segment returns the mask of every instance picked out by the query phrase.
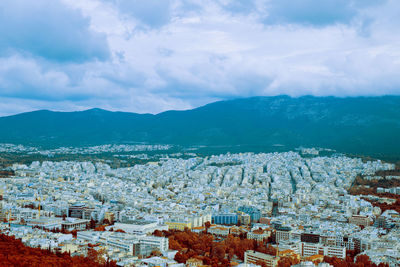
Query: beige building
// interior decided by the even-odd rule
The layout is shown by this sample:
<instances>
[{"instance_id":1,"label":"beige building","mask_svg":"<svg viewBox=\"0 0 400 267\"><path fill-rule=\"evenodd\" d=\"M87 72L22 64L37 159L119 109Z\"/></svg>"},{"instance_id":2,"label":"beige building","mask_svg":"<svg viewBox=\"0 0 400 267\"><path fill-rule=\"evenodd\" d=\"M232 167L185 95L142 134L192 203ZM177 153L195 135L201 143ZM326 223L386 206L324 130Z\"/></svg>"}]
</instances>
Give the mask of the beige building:
<instances>
[{"instance_id":1,"label":"beige building","mask_svg":"<svg viewBox=\"0 0 400 267\"><path fill-rule=\"evenodd\" d=\"M193 258L191 258L186 261L186 266L191 267L199 266L203 266L203 261L199 259Z\"/></svg>"},{"instance_id":2,"label":"beige building","mask_svg":"<svg viewBox=\"0 0 400 267\"><path fill-rule=\"evenodd\" d=\"M170 221L166 221L165 223L168 227L169 230L180 230L182 231L186 229L190 229L192 228L191 223L187 221L182 221L172 220Z\"/></svg>"},{"instance_id":3,"label":"beige building","mask_svg":"<svg viewBox=\"0 0 400 267\"><path fill-rule=\"evenodd\" d=\"M115 221L115 214L112 212L105 212L104 217L104 219L108 220L111 224L112 223Z\"/></svg>"},{"instance_id":4,"label":"beige building","mask_svg":"<svg viewBox=\"0 0 400 267\"><path fill-rule=\"evenodd\" d=\"M260 241L262 241L270 237L271 233L270 231L261 229L258 229L251 232L248 232L247 237L249 239Z\"/></svg>"},{"instance_id":5,"label":"beige building","mask_svg":"<svg viewBox=\"0 0 400 267\"><path fill-rule=\"evenodd\" d=\"M245 252L245 263L248 264L258 264L262 262L265 263L267 267L273 267L277 266L279 259L279 257L273 256L266 254L258 252L251 250L249 250Z\"/></svg>"}]
</instances>

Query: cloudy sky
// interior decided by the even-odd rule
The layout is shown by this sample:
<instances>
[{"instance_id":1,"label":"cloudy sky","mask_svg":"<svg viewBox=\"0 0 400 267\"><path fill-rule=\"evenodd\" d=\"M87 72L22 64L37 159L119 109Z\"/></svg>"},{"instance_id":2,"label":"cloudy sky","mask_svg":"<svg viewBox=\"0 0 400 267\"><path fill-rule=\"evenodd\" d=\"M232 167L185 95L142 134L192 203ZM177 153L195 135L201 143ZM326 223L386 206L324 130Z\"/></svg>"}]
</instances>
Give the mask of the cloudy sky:
<instances>
[{"instance_id":1,"label":"cloudy sky","mask_svg":"<svg viewBox=\"0 0 400 267\"><path fill-rule=\"evenodd\" d=\"M343 96L400 94L400 1L396 0L78 0L0 0L0 116L40 109L63 110L81 110L94 107L115 110L156 113L171 109L188 109L218 100L253 96L287 94L292 96L311 95L323 96L328 95Z\"/></svg>"}]
</instances>

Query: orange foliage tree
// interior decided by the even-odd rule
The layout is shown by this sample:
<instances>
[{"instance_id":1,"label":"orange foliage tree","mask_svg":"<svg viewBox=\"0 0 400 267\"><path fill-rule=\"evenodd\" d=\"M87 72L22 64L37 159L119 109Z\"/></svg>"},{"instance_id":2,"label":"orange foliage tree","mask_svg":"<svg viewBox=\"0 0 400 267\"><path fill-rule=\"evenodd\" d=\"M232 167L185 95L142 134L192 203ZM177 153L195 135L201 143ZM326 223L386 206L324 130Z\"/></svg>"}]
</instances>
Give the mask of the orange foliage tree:
<instances>
[{"instance_id":1,"label":"orange foliage tree","mask_svg":"<svg viewBox=\"0 0 400 267\"><path fill-rule=\"evenodd\" d=\"M389 267L389 265L387 264L381 263L378 265L370 261L369 257L366 255L360 255L356 257L356 261L355 262L351 261L350 260L351 257L347 256L346 260L339 258L335 257L331 257L325 256L323 261L332 265L336 267Z\"/></svg>"},{"instance_id":2,"label":"orange foliage tree","mask_svg":"<svg viewBox=\"0 0 400 267\"><path fill-rule=\"evenodd\" d=\"M175 250L179 250L174 259L180 263L184 263L191 258L197 258L202 260L204 264L218 266L229 266L230 262L235 256L241 260L244 260L244 253L248 250L255 250L259 252L276 255L276 250L271 246L267 246L262 242L256 242L258 241L237 237L229 234L225 239L219 242L215 241L213 236L204 232L202 233L194 233L189 230L181 231L172 230L170 231L156 231L152 234L156 236L164 236L169 238L169 248Z\"/></svg>"},{"instance_id":3,"label":"orange foliage tree","mask_svg":"<svg viewBox=\"0 0 400 267\"><path fill-rule=\"evenodd\" d=\"M290 266L298 264L300 262L298 258L289 256L284 256L286 257L281 257L278 262L278 267L290 267Z\"/></svg>"},{"instance_id":4,"label":"orange foliage tree","mask_svg":"<svg viewBox=\"0 0 400 267\"><path fill-rule=\"evenodd\" d=\"M116 266L116 262L112 261L97 262L87 257L79 256L71 257L69 253L62 253L58 252L54 253L49 250L38 248L27 247L19 240L12 236L8 236L0 233L0 266L71 266L94 267L98 267L102 266L107 267Z\"/></svg>"}]
</instances>

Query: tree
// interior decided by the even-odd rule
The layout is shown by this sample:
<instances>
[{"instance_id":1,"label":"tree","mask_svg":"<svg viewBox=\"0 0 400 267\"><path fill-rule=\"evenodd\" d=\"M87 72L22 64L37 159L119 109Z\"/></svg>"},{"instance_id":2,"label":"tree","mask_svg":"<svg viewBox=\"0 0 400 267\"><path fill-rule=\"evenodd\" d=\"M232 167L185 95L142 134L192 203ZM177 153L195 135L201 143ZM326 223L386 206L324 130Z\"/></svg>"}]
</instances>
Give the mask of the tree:
<instances>
[{"instance_id":1,"label":"tree","mask_svg":"<svg viewBox=\"0 0 400 267\"><path fill-rule=\"evenodd\" d=\"M12 236L8 236L0 233L0 265L3 266L71 266L94 267L107 266L112 267L116 266L116 262L112 261L104 261L97 262L87 257L77 256L71 257L70 253L62 253L58 250L55 254L48 249L34 248L25 246L21 241ZM97 253L97 255L102 255L101 253ZM95 256L93 252L91 256Z\"/></svg>"},{"instance_id":2,"label":"tree","mask_svg":"<svg viewBox=\"0 0 400 267\"><path fill-rule=\"evenodd\" d=\"M234 249L232 248L230 248L228 252L228 260L231 261L234 255Z\"/></svg>"},{"instance_id":3,"label":"tree","mask_svg":"<svg viewBox=\"0 0 400 267\"><path fill-rule=\"evenodd\" d=\"M286 257L281 257L279 261L278 262L278 266L281 267L290 267L290 266L298 264L299 262L298 258L290 256L284 256Z\"/></svg>"},{"instance_id":4,"label":"tree","mask_svg":"<svg viewBox=\"0 0 400 267\"><path fill-rule=\"evenodd\" d=\"M178 263L187 263L185 262L189 259L188 258L186 255L179 251L178 254L177 252L174 258Z\"/></svg>"},{"instance_id":5,"label":"tree","mask_svg":"<svg viewBox=\"0 0 400 267\"><path fill-rule=\"evenodd\" d=\"M72 236L75 238L77 238L77 232L79 232L75 229L71 231Z\"/></svg>"},{"instance_id":6,"label":"tree","mask_svg":"<svg viewBox=\"0 0 400 267\"><path fill-rule=\"evenodd\" d=\"M215 254L219 261L220 261L225 258L225 247L222 245L218 246L217 246L215 250Z\"/></svg>"},{"instance_id":7,"label":"tree","mask_svg":"<svg viewBox=\"0 0 400 267\"><path fill-rule=\"evenodd\" d=\"M363 264L365 266L371 266L371 264L372 264L368 255L362 254L363 255L358 255L356 258L356 263L359 264Z\"/></svg>"},{"instance_id":8,"label":"tree","mask_svg":"<svg viewBox=\"0 0 400 267\"><path fill-rule=\"evenodd\" d=\"M106 260L104 256L106 253L105 247L97 250L93 248L88 248L87 257L93 261L98 263L102 265L104 265L106 262Z\"/></svg>"},{"instance_id":9,"label":"tree","mask_svg":"<svg viewBox=\"0 0 400 267\"><path fill-rule=\"evenodd\" d=\"M105 225L101 225L97 227L93 230L96 231L106 231L105 227L107 227Z\"/></svg>"},{"instance_id":10,"label":"tree","mask_svg":"<svg viewBox=\"0 0 400 267\"><path fill-rule=\"evenodd\" d=\"M207 234L208 232L209 227L210 229L211 224L208 220L205 224L206 232Z\"/></svg>"},{"instance_id":11,"label":"tree","mask_svg":"<svg viewBox=\"0 0 400 267\"><path fill-rule=\"evenodd\" d=\"M92 217L89 223L89 229L95 229L96 227L96 222Z\"/></svg>"},{"instance_id":12,"label":"tree","mask_svg":"<svg viewBox=\"0 0 400 267\"><path fill-rule=\"evenodd\" d=\"M165 236L162 234L164 233L159 230L155 230L153 233L154 236L160 237Z\"/></svg>"}]
</instances>

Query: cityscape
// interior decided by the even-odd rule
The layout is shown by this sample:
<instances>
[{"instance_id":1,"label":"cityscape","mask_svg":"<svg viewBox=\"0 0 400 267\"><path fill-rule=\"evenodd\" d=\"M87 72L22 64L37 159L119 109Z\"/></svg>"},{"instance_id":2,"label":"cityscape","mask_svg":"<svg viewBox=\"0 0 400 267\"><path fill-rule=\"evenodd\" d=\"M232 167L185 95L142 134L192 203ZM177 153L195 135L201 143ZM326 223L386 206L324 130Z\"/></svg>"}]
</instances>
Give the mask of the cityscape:
<instances>
[{"instance_id":1,"label":"cityscape","mask_svg":"<svg viewBox=\"0 0 400 267\"><path fill-rule=\"evenodd\" d=\"M245 153L199 156L192 152L168 153L169 145L109 145L78 149L64 148L42 151L36 148L2 144L2 152L24 155L30 153L45 154L50 159L23 164L16 162L4 168L0 186L1 198L1 234L21 239L25 246L78 256L92 256L97 262L125 266L195 266L203 265L246 266L305 266L312 265L325 266L336 265L335 261L364 261L363 256L367 256L367 262L381 266L398 266L400 246L399 216L400 182L400 169L396 164L347 156L330 151L332 155L322 156L324 149L300 148L295 151L267 153ZM112 167L105 161L52 161L57 151L74 155L80 153L125 153L126 159L129 153L137 153L148 161L127 167ZM398 186L372 188L367 183L379 180L396 181ZM375 189L371 194L362 193L362 189ZM163 153L144 157L148 151ZM210 242L210 247L202 248L203 242ZM190 244L185 238L199 243Z\"/></svg>"},{"instance_id":2,"label":"cityscape","mask_svg":"<svg viewBox=\"0 0 400 267\"><path fill-rule=\"evenodd\" d=\"M0 0L0 267L400 267L400 0Z\"/></svg>"}]
</instances>

